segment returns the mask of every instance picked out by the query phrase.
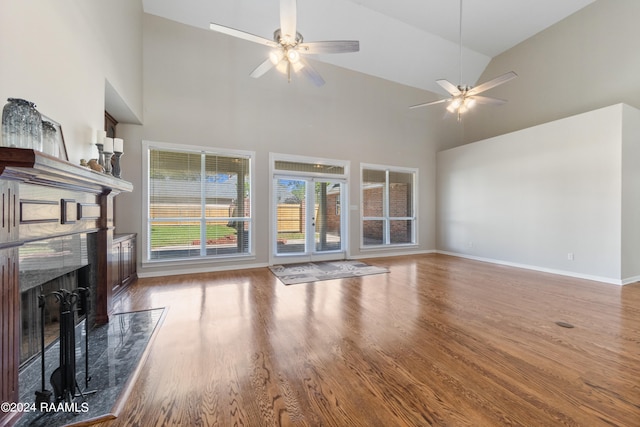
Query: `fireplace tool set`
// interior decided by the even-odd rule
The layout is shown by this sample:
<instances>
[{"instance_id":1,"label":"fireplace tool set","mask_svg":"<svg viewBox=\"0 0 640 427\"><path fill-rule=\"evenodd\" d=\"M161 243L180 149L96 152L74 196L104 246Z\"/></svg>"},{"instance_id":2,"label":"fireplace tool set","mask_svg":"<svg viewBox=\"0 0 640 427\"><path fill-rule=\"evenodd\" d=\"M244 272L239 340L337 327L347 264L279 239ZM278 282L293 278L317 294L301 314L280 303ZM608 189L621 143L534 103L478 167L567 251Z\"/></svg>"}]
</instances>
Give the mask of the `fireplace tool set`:
<instances>
[{"instance_id":1,"label":"fireplace tool set","mask_svg":"<svg viewBox=\"0 0 640 427\"><path fill-rule=\"evenodd\" d=\"M89 327L88 317L89 309L89 288L79 288L73 292L63 289L47 294L38 295L41 318L41 389L35 392L38 407L43 403L51 403L52 394L56 403L64 401L71 403L74 398L81 397L85 400L85 395L95 393L96 391L86 391L90 380L88 347ZM44 331L46 300L48 296L54 296L59 304L60 325L59 346L59 367L54 370L49 379L54 393L46 389L45 380L45 344ZM83 310L85 315L85 391L81 390L76 379L76 351L75 328L75 313Z\"/></svg>"}]
</instances>

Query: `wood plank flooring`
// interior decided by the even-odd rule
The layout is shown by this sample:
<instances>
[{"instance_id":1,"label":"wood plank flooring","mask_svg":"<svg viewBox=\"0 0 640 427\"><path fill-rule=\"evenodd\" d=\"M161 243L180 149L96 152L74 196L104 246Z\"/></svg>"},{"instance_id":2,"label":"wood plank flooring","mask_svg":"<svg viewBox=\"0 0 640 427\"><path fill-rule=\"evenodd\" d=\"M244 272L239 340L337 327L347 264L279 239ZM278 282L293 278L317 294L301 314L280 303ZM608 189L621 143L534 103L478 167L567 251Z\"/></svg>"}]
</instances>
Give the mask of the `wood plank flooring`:
<instances>
[{"instance_id":1,"label":"wood plank flooring","mask_svg":"<svg viewBox=\"0 0 640 427\"><path fill-rule=\"evenodd\" d=\"M284 286L266 268L137 280L120 301L125 311L168 306L168 313L119 418L101 426L462 426L640 426L640 284L616 286L434 254L366 260L369 264L389 267L390 273L357 278ZM559 327L555 321L569 322L574 328Z\"/></svg>"}]
</instances>

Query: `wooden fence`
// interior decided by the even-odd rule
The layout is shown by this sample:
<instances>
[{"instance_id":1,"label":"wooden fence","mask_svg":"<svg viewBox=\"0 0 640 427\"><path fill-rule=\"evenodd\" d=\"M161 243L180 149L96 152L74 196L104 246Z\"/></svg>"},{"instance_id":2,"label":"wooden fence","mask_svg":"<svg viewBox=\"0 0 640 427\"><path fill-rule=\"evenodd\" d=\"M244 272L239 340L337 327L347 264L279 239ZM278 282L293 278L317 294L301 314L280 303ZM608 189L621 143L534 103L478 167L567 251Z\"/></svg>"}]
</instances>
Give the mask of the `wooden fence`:
<instances>
[{"instance_id":1,"label":"wooden fence","mask_svg":"<svg viewBox=\"0 0 640 427\"><path fill-rule=\"evenodd\" d=\"M304 231L304 209L301 205L295 204L280 204L276 207L278 211L277 216L278 220L277 229L278 233L298 233ZM150 206L150 217L154 219L171 218L200 218L200 205L168 205L154 204ZM226 218L223 220L210 222L210 224L227 225L230 214L230 210L228 205L215 205L206 207L206 218ZM176 221L174 222L163 222L163 224L170 225L179 225L184 223Z\"/></svg>"}]
</instances>

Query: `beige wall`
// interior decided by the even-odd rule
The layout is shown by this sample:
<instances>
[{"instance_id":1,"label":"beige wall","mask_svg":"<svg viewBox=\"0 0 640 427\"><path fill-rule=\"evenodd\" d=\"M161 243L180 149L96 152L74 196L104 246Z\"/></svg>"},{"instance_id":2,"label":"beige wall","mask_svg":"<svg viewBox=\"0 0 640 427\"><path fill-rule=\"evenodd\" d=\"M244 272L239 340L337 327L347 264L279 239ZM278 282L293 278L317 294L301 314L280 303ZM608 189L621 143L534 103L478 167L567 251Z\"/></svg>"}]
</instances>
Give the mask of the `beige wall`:
<instances>
[{"instance_id":1,"label":"beige wall","mask_svg":"<svg viewBox=\"0 0 640 427\"><path fill-rule=\"evenodd\" d=\"M126 0L96 1L72 0L39 1L31 0L1 0L0 5L0 106L10 97L21 98L34 102L40 112L59 122L62 126L70 160L76 164L81 158L97 157L97 149L89 143L94 130L104 126L105 95L106 81L112 88L112 97L120 102L121 118L138 123L142 117L142 30L141 26L142 6L140 1Z\"/></svg>"},{"instance_id":2,"label":"beige wall","mask_svg":"<svg viewBox=\"0 0 640 427\"><path fill-rule=\"evenodd\" d=\"M134 194L121 197L118 203L118 231L141 232L143 224L141 205L142 171L141 140L255 151L255 188L252 188L256 237L255 259L241 263L262 264L268 262L270 216L269 185L269 152L350 161L349 206L359 208L359 171L361 162L403 167L419 168L419 246L414 251L434 250L435 155L439 132L447 129L440 125L441 113L429 119L422 114L411 114L408 107L416 97L417 90L322 63L313 63L328 83L320 89L295 76L290 84L285 76L273 70L259 79L249 78L249 72L267 57L264 47L215 33L191 27L150 15L144 15L144 127L122 126L118 130L131 147L123 158L124 178L134 183ZM348 239L351 256L375 255L379 252L360 251L359 210L350 210L350 232ZM140 272L151 274L170 268L177 272L184 266L163 266L156 268L145 266ZM217 264L210 262L203 269L226 268L236 263ZM127 215L124 210L134 206L135 215Z\"/></svg>"},{"instance_id":3,"label":"beige wall","mask_svg":"<svg viewBox=\"0 0 640 427\"><path fill-rule=\"evenodd\" d=\"M488 92L487 95L509 100L508 104L500 107L482 106L464 118L464 142L475 141L540 124L622 102L638 108L640 104L640 26L637 21L640 16L640 0L599 0L493 59L478 81L483 82L508 71L516 71L518 78Z\"/></svg>"}]
</instances>

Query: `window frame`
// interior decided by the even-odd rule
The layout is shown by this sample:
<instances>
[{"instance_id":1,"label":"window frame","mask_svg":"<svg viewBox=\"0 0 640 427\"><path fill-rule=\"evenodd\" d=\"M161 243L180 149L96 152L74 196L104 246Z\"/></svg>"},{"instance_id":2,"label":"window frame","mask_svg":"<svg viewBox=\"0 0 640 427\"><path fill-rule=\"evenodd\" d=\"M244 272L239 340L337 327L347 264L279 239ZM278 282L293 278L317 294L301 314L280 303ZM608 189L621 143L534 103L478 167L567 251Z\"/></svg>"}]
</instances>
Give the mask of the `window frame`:
<instances>
[{"instance_id":1,"label":"window frame","mask_svg":"<svg viewBox=\"0 0 640 427\"><path fill-rule=\"evenodd\" d=\"M419 168L415 168L361 163L360 166L360 250L377 249L395 247L415 247L419 245L418 240L418 181ZM390 216L390 198L389 177L391 173L412 174L411 203L412 215L401 217ZM365 183L364 176L365 170L385 172L385 181L383 185L383 211L382 216L365 216ZM391 243L391 222L401 220L412 221L411 234L411 242L395 243ZM383 221L383 236L382 243L374 244L365 244L365 221Z\"/></svg>"},{"instance_id":2,"label":"window frame","mask_svg":"<svg viewBox=\"0 0 640 427\"><path fill-rule=\"evenodd\" d=\"M255 169L255 151L250 151L218 148L203 146L171 143L142 140L142 147L142 190L143 194L142 211L142 259L140 263L150 265L179 265L218 262L227 262L242 259L255 259L255 231L253 194ZM167 259L151 259L151 234L150 229L152 221L150 217L150 155L152 150L173 151L178 153L195 154L227 157L243 157L249 160L249 189L248 193L249 203L249 216L242 218L248 222L250 231L247 243L249 247L247 252L221 255L217 254ZM207 217L198 219L207 221Z\"/></svg>"}]
</instances>

